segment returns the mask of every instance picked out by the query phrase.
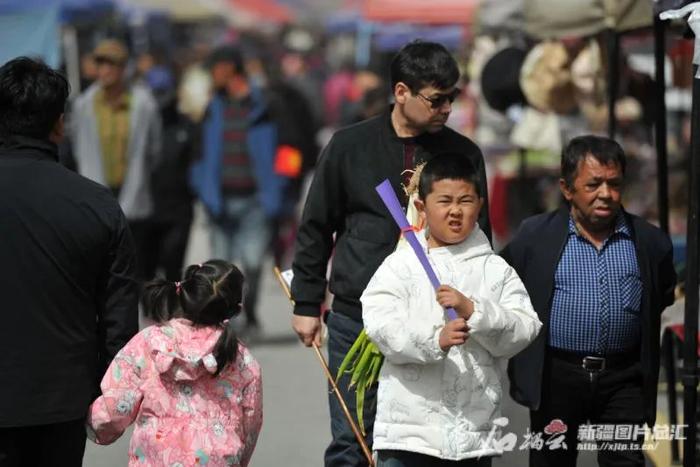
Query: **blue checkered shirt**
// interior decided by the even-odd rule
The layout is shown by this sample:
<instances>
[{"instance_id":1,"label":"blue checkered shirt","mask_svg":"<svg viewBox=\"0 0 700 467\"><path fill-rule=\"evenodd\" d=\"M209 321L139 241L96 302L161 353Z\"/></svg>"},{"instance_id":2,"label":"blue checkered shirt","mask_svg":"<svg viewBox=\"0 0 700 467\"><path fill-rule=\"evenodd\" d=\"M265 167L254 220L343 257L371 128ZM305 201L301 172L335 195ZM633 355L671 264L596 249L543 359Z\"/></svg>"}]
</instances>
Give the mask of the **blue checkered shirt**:
<instances>
[{"instance_id":1,"label":"blue checkered shirt","mask_svg":"<svg viewBox=\"0 0 700 467\"><path fill-rule=\"evenodd\" d=\"M569 236L554 276L554 291L550 319L548 344L553 347L570 351L598 355L611 354L631 350L638 344L640 335L640 316L642 285L634 243L624 216L620 213L613 233L604 243L600 251L587 240L579 234L573 219L569 217Z\"/></svg>"}]
</instances>

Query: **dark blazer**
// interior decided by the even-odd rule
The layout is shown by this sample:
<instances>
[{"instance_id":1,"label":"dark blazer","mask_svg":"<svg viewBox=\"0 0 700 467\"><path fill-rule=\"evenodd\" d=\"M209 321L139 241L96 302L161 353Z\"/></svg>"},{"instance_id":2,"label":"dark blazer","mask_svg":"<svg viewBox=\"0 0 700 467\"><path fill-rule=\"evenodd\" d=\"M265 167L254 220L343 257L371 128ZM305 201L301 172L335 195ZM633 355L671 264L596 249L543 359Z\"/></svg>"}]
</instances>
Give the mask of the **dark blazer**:
<instances>
[{"instance_id":1,"label":"dark blazer","mask_svg":"<svg viewBox=\"0 0 700 467\"><path fill-rule=\"evenodd\" d=\"M134 253L131 238L123 213L109 189L69 170L58 163L56 146L45 141L19 137L0 139L0 295L0 427L32 426L64 422L85 418L90 403L99 391L98 384L108 363L138 329L137 284L133 279Z\"/></svg>"},{"instance_id":2,"label":"dark blazer","mask_svg":"<svg viewBox=\"0 0 700 467\"><path fill-rule=\"evenodd\" d=\"M514 400L534 410L538 409L540 405L544 357L549 329L549 320L554 287L554 275L568 237L568 225L569 213L568 206L553 212L537 215L524 220L517 234L500 254L517 271L530 295L531 301L543 324L541 333L530 346L510 360L508 370L511 384L510 391ZM638 217L623 211L632 231L643 287L641 310L641 336L640 359L643 375L643 394L645 405L645 419L651 426L654 422L656 413L656 398L659 363L660 314L668 305L673 304L676 275L673 267L672 246L668 237L661 230Z\"/></svg>"}]
</instances>

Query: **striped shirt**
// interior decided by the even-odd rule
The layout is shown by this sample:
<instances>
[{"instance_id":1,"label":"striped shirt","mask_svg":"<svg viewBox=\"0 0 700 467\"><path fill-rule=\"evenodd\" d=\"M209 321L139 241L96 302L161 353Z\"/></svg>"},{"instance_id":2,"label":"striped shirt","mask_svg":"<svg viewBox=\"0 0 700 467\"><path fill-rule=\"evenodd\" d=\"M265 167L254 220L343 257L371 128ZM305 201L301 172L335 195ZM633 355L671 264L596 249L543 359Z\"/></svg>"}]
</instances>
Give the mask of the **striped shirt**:
<instances>
[{"instance_id":1,"label":"striped shirt","mask_svg":"<svg viewBox=\"0 0 700 467\"><path fill-rule=\"evenodd\" d=\"M228 195L249 195L254 193L256 189L256 182L253 171L252 163L248 149L247 137L248 129L248 117L250 110L250 99L238 100L226 99L224 114L222 174L222 184L223 192Z\"/></svg>"},{"instance_id":2,"label":"striped shirt","mask_svg":"<svg viewBox=\"0 0 700 467\"><path fill-rule=\"evenodd\" d=\"M573 220L569 217L569 236L555 273L554 290L549 328L548 344L553 347L570 351L595 355L604 355L632 350L637 346L640 338L640 317L642 286L634 242L624 217L621 213L617 219L614 231L599 250L579 233Z\"/></svg>"}]
</instances>

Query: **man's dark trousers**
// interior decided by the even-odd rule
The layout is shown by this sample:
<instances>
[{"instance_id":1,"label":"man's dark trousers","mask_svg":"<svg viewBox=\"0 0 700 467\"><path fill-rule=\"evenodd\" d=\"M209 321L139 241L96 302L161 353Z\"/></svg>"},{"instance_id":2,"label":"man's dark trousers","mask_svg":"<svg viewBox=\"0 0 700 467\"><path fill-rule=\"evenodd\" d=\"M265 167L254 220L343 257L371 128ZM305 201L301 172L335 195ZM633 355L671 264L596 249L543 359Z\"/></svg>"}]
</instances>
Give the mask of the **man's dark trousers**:
<instances>
[{"instance_id":1,"label":"man's dark trousers","mask_svg":"<svg viewBox=\"0 0 700 467\"><path fill-rule=\"evenodd\" d=\"M86 440L85 419L81 419L67 422L36 426L0 428L0 467L81 467L84 453Z\"/></svg>"},{"instance_id":2,"label":"man's dark trousers","mask_svg":"<svg viewBox=\"0 0 700 467\"><path fill-rule=\"evenodd\" d=\"M547 351L545 358L542 401L540 408L531 412L531 432L542 433L545 439L544 429L552 420L561 419L567 427L565 437L566 449L549 450L547 444L540 450L530 449L530 467L575 467L576 463L578 443L595 443L595 440L578 440L579 426L583 424L598 425L628 425L639 426L644 426L644 406L642 396L642 375L639 363L632 363L614 368L605 369L595 374L592 382L590 373L579 364L558 358ZM602 449L601 441L598 441L598 462L601 467L621 467L644 466L644 458L641 450L618 450ZM607 442L619 445L637 443L641 446L643 439L643 434L640 439L626 441L613 439Z\"/></svg>"},{"instance_id":3,"label":"man's dark trousers","mask_svg":"<svg viewBox=\"0 0 700 467\"><path fill-rule=\"evenodd\" d=\"M353 467L368 466L368 462L352 430L334 393L330 392L329 397L331 424L332 440L325 453L325 467ZM363 328L363 324L343 314L335 312L330 312L327 320L329 364L330 372L335 376L339 367L350 348ZM366 432L365 440L371 451L374 421L376 409L376 395L377 389L376 385L367 389L365 394L364 417L364 424ZM338 382L338 387L351 414L356 420L356 398L354 389L347 390L351 379L349 375L344 375Z\"/></svg>"}]
</instances>

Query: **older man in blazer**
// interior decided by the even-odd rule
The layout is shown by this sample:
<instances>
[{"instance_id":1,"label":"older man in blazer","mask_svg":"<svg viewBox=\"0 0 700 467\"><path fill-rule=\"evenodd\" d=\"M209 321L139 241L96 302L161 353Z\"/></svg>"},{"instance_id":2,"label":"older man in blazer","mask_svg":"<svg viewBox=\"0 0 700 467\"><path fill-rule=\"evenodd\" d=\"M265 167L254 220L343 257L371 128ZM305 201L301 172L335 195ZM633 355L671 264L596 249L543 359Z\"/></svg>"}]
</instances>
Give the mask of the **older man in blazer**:
<instances>
[{"instance_id":1,"label":"older man in blazer","mask_svg":"<svg viewBox=\"0 0 700 467\"><path fill-rule=\"evenodd\" d=\"M644 458L638 444L643 437L643 424L654 425L656 409L656 391L659 367L659 329L661 312L673 302L676 277L673 267L671 241L661 230L624 210L620 204L624 184L625 154L614 140L595 136L573 138L562 153L560 188L567 202L561 209L526 219L513 240L502 252L503 257L514 267L522 279L544 326L536 341L509 362L512 398L531 409L531 431L547 436L552 421L561 420L556 431L565 429L563 446L547 445L530 453L530 466L575 466L578 443L582 441L597 442L599 464L609 466L644 466ZM614 449L613 444L626 446Z\"/></svg>"}]
</instances>

